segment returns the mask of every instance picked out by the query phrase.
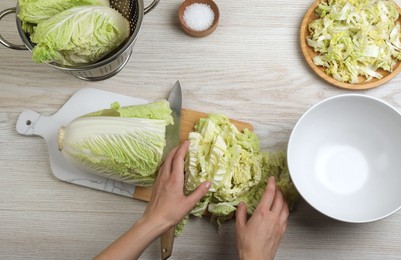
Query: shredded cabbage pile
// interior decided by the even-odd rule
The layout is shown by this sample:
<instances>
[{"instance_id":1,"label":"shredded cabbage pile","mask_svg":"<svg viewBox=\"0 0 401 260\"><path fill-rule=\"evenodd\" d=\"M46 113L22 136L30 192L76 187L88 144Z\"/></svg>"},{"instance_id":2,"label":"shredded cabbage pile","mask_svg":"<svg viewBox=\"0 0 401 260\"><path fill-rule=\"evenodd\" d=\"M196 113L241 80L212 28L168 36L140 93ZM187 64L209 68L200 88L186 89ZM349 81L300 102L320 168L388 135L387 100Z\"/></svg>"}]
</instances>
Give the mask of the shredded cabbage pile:
<instances>
[{"instance_id":1,"label":"shredded cabbage pile","mask_svg":"<svg viewBox=\"0 0 401 260\"><path fill-rule=\"evenodd\" d=\"M313 62L319 66L324 66L326 74L330 75L335 79L342 82L356 83L360 83L358 76L364 76L367 81L377 77L379 79L383 77L377 70L381 69L385 71L391 72L397 60L401 60L400 23L396 22L399 16L399 13L393 1L383 0L330 0L328 1L322 1L318 6L315 11L319 18L313 21L309 25L309 35L306 40L309 46L313 48L319 55L313 58Z\"/></svg>"},{"instance_id":2,"label":"shredded cabbage pile","mask_svg":"<svg viewBox=\"0 0 401 260\"><path fill-rule=\"evenodd\" d=\"M281 189L291 209L299 198L298 193L290 178L287 166L285 152L279 152L271 153L260 151L259 140L256 134L246 129L242 133L231 123L227 117L220 115L212 114L205 118L201 118L195 127L195 131L189 134L189 151L185 160L185 193L189 194L203 181L212 181L212 186L206 195L193 209L189 214L199 217L206 214L211 214L212 218L216 220L219 226L226 220L231 218L240 202L246 203L248 214L252 214L260 200L270 176L275 176L276 183ZM180 234L188 219L188 215L176 228L176 236Z\"/></svg>"}]
</instances>

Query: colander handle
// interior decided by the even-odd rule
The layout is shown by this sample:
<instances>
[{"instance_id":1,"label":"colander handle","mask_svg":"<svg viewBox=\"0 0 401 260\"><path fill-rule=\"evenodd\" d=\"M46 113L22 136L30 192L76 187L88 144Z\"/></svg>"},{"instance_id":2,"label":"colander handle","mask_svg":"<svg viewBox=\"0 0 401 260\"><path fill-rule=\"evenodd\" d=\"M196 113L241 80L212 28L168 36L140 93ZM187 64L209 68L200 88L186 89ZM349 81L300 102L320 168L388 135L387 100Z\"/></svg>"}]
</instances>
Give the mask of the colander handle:
<instances>
[{"instance_id":1,"label":"colander handle","mask_svg":"<svg viewBox=\"0 0 401 260\"><path fill-rule=\"evenodd\" d=\"M144 14L146 14L152 10L156 7L160 0L154 0L153 2L146 7L144 9Z\"/></svg>"},{"instance_id":2,"label":"colander handle","mask_svg":"<svg viewBox=\"0 0 401 260\"><path fill-rule=\"evenodd\" d=\"M24 45L19 45L11 43L3 38L0 33L0 43L6 47L9 48L19 50L27 50L27 47ZM16 13L16 8L14 7L15 8L10 8L6 9L1 12L0 13L0 20L5 16L12 13Z\"/></svg>"}]
</instances>

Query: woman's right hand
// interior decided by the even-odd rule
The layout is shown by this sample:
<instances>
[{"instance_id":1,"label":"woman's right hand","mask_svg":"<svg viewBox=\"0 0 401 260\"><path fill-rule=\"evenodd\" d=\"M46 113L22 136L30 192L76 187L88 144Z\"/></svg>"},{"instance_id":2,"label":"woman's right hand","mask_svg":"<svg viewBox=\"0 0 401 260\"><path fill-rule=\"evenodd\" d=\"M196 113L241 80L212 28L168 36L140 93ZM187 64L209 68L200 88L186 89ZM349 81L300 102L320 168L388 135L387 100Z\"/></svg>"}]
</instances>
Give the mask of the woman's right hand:
<instances>
[{"instance_id":1,"label":"woman's right hand","mask_svg":"<svg viewBox=\"0 0 401 260\"><path fill-rule=\"evenodd\" d=\"M247 222L247 215L246 206L244 203L240 203L237 209L236 216L237 251L241 260L245 260L250 259L254 260L259 259L273 259L286 230L289 213L288 206L279 188L276 187L273 177L270 177L265 191L258 205L250 219Z\"/></svg>"}]
</instances>

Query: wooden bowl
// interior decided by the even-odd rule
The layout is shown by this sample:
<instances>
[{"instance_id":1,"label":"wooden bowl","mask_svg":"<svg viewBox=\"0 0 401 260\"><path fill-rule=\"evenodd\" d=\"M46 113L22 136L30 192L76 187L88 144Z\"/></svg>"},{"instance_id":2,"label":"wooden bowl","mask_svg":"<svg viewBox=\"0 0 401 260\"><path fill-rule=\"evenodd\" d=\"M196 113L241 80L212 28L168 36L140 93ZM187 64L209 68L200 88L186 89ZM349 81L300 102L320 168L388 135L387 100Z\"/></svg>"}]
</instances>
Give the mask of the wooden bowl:
<instances>
[{"instance_id":1,"label":"wooden bowl","mask_svg":"<svg viewBox=\"0 0 401 260\"><path fill-rule=\"evenodd\" d=\"M212 0L186 0L180 5L178 15L181 26L185 32L189 35L193 37L203 37L208 35L215 31L216 27L217 29L220 14L219 11L217 4ZM187 26L183 18L184 12L187 7L195 3L204 4L208 4L214 13L214 20L212 24L208 29L201 31L192 30L189 26Z\"/></svg>"},{"instance_id":2,"label":"wooden bowl","mask_svg":"<svg viewBox=\"0 0 401 260\"><path fill-rule=\"evenodd\" d=\"M359 90L368 89L376 87L385 83L397 75L401 70L401 61L397 61L393 69L393 72L390 72L380 69L376 71L383 75L382 79L373 78L365 83L366 78L362 76L359 76L360 83L355 83L353 84L339 81L328 75L324 71L326 67L315 65L312 59L319 54L314 52L313 48L308 45L306 39L309 35L308 25L314 20L318 19L314 11L318 6L321 0L316 0L308 10L305 15L302 22L301 26L300 35L300 40L302 52L307 62L314 72L318 74L319 77L331 84L344 89ZM399 12L401 12L400 6L396 5ZM401 23L401 15L397 21Z\"/></svg>"}]
</instances>

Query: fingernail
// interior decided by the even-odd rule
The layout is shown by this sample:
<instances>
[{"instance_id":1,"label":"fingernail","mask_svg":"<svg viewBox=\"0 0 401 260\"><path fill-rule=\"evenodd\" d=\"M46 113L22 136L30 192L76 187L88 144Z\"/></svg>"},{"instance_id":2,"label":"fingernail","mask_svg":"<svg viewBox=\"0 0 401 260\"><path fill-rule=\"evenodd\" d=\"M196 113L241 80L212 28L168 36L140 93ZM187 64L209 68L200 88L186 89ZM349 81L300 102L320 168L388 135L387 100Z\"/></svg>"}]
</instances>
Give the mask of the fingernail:
<instances>
[{"instance_id":1,"label":"fingernail","mask_svg":"<svg viewBox=\"0 0 401 260\"><path fill-rule=\"evenodd\" d=\"M204 184L207 189L210 189L211 185L211 182L210 181L206 181L208 182L204 182L206 183Z\"/></svg>"},{"instance_id":2,"label":"fingernail","mask_svg":"<svg viewBox=\"0 0 401 260\"><path fill-rule=\"evenodd\" d=\"M241 201L238 205L237 208L242 207L246 207L246 203Z\"/></svg>"}]
</instances>

